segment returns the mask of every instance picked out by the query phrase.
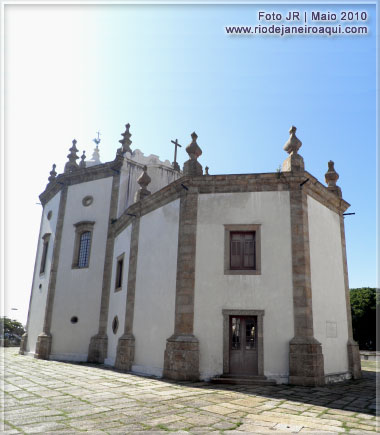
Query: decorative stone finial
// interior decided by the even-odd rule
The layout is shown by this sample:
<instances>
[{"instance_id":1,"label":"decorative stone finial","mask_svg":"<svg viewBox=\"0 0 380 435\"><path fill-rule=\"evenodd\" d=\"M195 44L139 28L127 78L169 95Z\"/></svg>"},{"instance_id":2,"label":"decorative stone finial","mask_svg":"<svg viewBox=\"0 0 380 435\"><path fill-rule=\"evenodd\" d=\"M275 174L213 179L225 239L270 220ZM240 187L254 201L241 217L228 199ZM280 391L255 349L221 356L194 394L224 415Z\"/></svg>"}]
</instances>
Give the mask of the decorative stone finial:
<instances>
[{"instance_id":1,"label":"decorative stone finial","mask_svg":"<svg viewBox=\"0 0 380 435\"><path fill-rule=\"evenodd\" d=\"M294 126L292 126L289 131L290 136L288 140L284 146L284 150L289 154L293 153L296 154L301 146L302 146L302 142L297 138L295 133L296 133L297 128Z\"/></svg>"},{"instance_id":2,"label":"decorative stone finial","mask_svg":"<svg viewBox=\"0 0 380 435\"><path fill-rule=\"evenodd\" d=\"M57 164L53 164L52 167L52 171L50 171L50 176L48 178L49 183L55 180L56 176L57 176L57 172L55 171L56 165Z\"/></svg>"},{"instance_id":3,"label":"decorative stone finial","mask_svg":"<svg viewBox=\"0 0 380 435\"><path fill-rule=\"evenodd\" d=\"M147 187L151 181L151 179L149 175L147 173L147 167L145 164L143 168L143 173L138 177L137 182L141 187L143 189Z\"/></svg>"},{"instance_id":4,"label":"decorative stone finial","mask_svg":"<svg viewBox=\"0 0 380 435\"><path fill-rule=\"evenodd\" d=\"M83 150L83 155L82 153L80 164L79 162L79 167L81 168L85 168L86 166L85 158L86 160L85 150Z\"/></svg>"},{"instance_id":5,"label":"decorative stone finial","mask_svg":"<svg viewBox=\"0 0 380 435\"><path fill-rule=\"evenodd\" d=\"M191 135L192 138L192 142L186 147L186 151L189 155L190 159L195 160L197 160L200 155L202 154L202 150L201 149L198 145L196 141L198 137L196 133L194 131Z\"/></svg>"},{"instance_id":6,"label":"decorative stone finial","mask_svg":"<svg viewBox=\"0 0 380 435\"><path fill-rule=\"evenodd\" d=\"M132 141L130 139L132 135L131 134L129 130L130 129L130 125L129 123L125 125L126 129L124 133L122 133L123 139L122 139L118 141L122 144L122 148L117 151L119 152L119 150L123 154L127 152L132 153L130 146L132 143Z\"/></svg>"},{"instance_id":7,"label":"decorative stone finial","mask_svg":"<svg viewBox=\"0 0 380 435\"><path fill-rule=\"evenodd\" d=\"M65 174L67 172L72 172L78 169L79 167L76 161L79 157L77 155L78 150L76 147L77 140L76 142L75 138L72 142L73 146L69 149L70 153L66 156L69 160L65 165L64 170Z\"/></svg>"},{"instance_id":8,"label":"decorative stone finial","mask_svg":"<svg viewBox=\"0 0 380 435\"><path fill-rule=\"evenodd\" d=\"M335 187L336 185L337 180L339 179L339 175L335 170L334 166L334 162L330 160L328 163L328 170L325 175L325 179L327 184L328 184L328 187Z\"/></svg>"},{"instance_id":9,"label":"decorative stone finial","mask_svg":"<svg viewBox=\"0 0 380 435\"><path fill-rule=\"evenodd\" d=\"M339 179L339 175L335 170L334 166L334 162L330 160L328 163L328 170L325 175L325 179L328 186L327 188L334 193L340 197L342 196L341 190L339 186L336 185L337 180Z\"/></svg>"},{"instance_id":10,"label":"decorative stone finial","mask_svg":"<svg viewBox=\"0 0 380 435\"><path fill-rule=\"evenodd\" d=\"M209 168L207 165L205 168L205 175L209 175Z\"/></svg>"},{"instance_id":11,"label":"decorative stone finial","mask_svg":"<svg viewBox=\"0 0 380 435\"><path fill-rule=\"evenodd\" d=\"M184 175L195 176L199 175L203 175L203 171L202 166L197 160L202 153L201 149L197 143L197 139L198 137L194 131L191 135L193 141L186 147L186 151L189 155L190 159L184 163L183 171Z\"/></svg>"},{"instance_id":12,"label":"decorative stone finial","mask_svg":"<svg viewBox=\"0 0 380 435\"><path fill-rule=\"evenodd\" d=\"M140 186L140 189L136 192L135 197L135 202L141 200L152 193L148 189L147 191L147 187L151 181L151 179L147 172L147 168L146 164L143 168L143 173L138 177L137 182Z\"/></svg>"},{"instance_id":13,"label":"decorative stone finial","mask_svg":"<svg viewBox=\"0 0 380 435\"><path fill-rule=\"evenodd\" d=\"M289 131L290 136L288 140L285 144L283 148L290 156L283 162L282 169L283 172L294 171L304 171L304 162L302 156L298 154L298 149L302 146L302 142L297 138L296 133L297 128L294 126L292 126Z\"/></svg>"}]
</instances>

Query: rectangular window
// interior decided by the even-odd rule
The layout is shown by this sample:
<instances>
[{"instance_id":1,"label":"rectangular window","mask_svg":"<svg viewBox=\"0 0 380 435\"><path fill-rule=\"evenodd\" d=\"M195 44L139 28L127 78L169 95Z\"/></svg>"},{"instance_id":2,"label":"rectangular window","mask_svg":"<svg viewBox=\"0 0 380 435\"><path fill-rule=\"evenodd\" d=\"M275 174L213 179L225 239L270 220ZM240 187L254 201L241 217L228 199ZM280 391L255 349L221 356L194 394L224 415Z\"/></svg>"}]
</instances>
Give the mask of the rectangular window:
<instances>
[{"instance_id":1,"label":"rectangular window","mask_svg":"<svg viewBox=\"0 0 380 435\"><path fill-rule=\"evenodd\" d=\"M40 270L40 274L41 274L45 273L46 263L48 250L50 235L50 233L46 233L43 237L43 250L41 259Z\"/></svg>"},{"instance_id":2,"label":"rectangular window","mask_svg":"<svg viewBox=\"0 0 380 435\"><path fill-rule=\"evenodd\" d=\"M255 269L255 232L230 232L230 268L236 270Z\"/></svg>"},{"instance_id":3,"label":"rectangular window","mask_svg":"<svg viewBox=\"0 0 380 435\"><path fill-rule=\"evenodd\" d=\"M240 348L240 318L238 317L232 317L231 322L231 331L232 335L231 340L232 340L231 347L234 350L239 350Z\"/></svg>"},{"instance_id":4,"label":"rectangular window","mask_svg":"<svg viewBox=\"0 0 380 435\"><path fill-rule=\"evenodd\" d=\"M120 257L118 257L116 269L116 275L115 286L115 290L121 289L122 285L123 275L123 268L124 254Z\"/></svg>"},{"instance_id":5,"label":"rectangular window","mask_svg":"<svg viewBox=\"0 0 380 435\"><path fill-rule=\"evenodd\" d=\"M261 250L261 224L225 224L224 227L225 240L224 249L224 274L227 275L249 275L247 274L257 275L261 274L261 260L260 256Z\"/></svg>"},{"instance_id":6,"label":"rectangular window","mask_svg":"<svg viewBox=\"0 0 380 435\"><path fill-rule=\"evenodd\" d=\"M90 263L90 258L91 248L93 233L93 229L95 222L89 221L83 221L75 224L74 223L75 231L74 252L73 257L72 268L79 269L88 268Z\"/></svg>"},{"instance_id":7,"label":"rectangular window","mask_svg":"<svg viewBox=\"0 0 380 435\"><path fill-rule=\"evenodd\" d=\"M90 250L91 242L91 232L89 231L85 231L87 232L83 232L80 236L79 250L78 259L78 268L84 268L88 267Z\"/></svg>"}]
</instances>

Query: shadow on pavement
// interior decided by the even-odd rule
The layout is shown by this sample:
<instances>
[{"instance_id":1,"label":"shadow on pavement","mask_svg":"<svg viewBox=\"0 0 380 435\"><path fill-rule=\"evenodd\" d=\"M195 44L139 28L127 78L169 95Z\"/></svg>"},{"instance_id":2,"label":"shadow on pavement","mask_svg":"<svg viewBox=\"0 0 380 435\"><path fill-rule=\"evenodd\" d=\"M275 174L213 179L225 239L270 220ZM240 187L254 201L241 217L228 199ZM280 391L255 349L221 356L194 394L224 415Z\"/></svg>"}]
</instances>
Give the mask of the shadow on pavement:
<instances>
[{"instance_id":1,"label":"shadow on pavement","mask_svg":"<svg viewBox=\"0 0 380 435\"><path fill-rule=\"evenodd\" d=\"M310 387L296 386L284 384L274 385L232 385L214 384L207 382L186 382L176 381L145 375L129 372L127 373L141 379L154 379L168 384L186 386L193 388L208 389L223 391L233 391L243 394L254 396L263 397L267 399L277 399L290 401L333 409L350 411L372 415L380 415L378 410L376 414L376 372L362 369L363 377L359 380L350 380L318 387ZM67 362L67 364L77 364L114 372L126 373L119 371L112 367L103 365L84 363L77 363Z\"/></svg>"}]
</instances>

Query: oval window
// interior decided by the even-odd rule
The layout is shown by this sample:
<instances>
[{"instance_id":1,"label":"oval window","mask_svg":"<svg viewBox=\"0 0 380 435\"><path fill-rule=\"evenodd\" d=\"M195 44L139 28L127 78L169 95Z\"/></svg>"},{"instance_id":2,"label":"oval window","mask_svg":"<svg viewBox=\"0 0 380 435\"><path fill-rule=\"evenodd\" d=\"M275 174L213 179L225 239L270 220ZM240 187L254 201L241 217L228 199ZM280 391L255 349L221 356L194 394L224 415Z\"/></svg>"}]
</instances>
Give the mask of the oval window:
<instances>
[{"instance_id":1,"label":"oval window","mask_svg":"<svg viewBox=\"0 0 380 435\"><path fill-rule=\"evenodd\" d=\"M118 318L119 317L115 316L112 322L112 330L114 334L116 334L118 329L119 323Z\"/></svg>"},{"instance_id":2,"label":"oval window","mask_svg":"<svg viewBox=\"0 0 380 435\"><path fill-rule=\"evenodd\" d=\"M93 202L93 196L89 195L85 196L82 200L82 203L84 207L90 206Z\"/></svg>"}]
</instances>

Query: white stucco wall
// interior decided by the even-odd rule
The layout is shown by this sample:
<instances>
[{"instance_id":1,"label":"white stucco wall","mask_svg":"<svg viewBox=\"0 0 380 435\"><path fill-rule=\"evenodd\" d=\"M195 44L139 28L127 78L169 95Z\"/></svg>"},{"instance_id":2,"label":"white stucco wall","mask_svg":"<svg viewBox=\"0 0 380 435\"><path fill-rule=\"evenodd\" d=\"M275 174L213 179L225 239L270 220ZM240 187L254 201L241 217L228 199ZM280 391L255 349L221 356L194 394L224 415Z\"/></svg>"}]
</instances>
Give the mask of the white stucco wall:
<instances>
[{"instance_id":1,"label":"white stucco wall","mask_svg":"<svg viewBox=\"0 0 380 435\"><path fill-rule=\"evenodd\" d=\"M132 156L128 152L128 156L139 164L138 166L132 161L125 159L121 172L118 208L118 216L120 216L126 208L130 206L134 201L135 192L141 187L137 184L137 179L142 173L142 165L145 164L148 166L147 173L151 177L151 181L147 188L152 194L179 178L180 174L168 166L169 162L160 162L157 156L152 156L146 157L137 149Z\"/></svg>"},{"instance_id":2,"label":"white stucco wall","mask_svg":"<svg viewBox=\"0 0 380 435\"><path fill-rule=\"evenodd\" d=\"M309 227L311 274L314 335L317 340L321 342L324 357L325 375L348 371L347 346L348 335L342 253L339 215L318 202L308 195L308 205Z\"/></svg>"},{"instance_id":3,"label":"white stucco wall","mask_svg":"<svg viewBox=\"0 0 380 435\"><path fill-rule=\"evenodd\" d=\"M110 365L114 365L115 363L118 340L120 336L124 334L127 289L129 264L130 247L131 229L132 225L130 225L117 236L115 240L112 267L112 273L110 293L108 319L107 329L108 343L108 348L107 357L105 360L105 364ZM122 289L115 292L116 269L117 265L117 258L124 253L122 284ZM115 335L112 329L112 323L115 316L117 316L119 321L119 326Z\"/></svg>"},{"instance_id":4,"label":"white stucco wall","mask_svg":"<svg viewBox=\"0 0 380 435\"><path fill-rule=\"evenodd\" d=\"M136 340L135 349L135 363L131 369L137 372L151 374L158 376L162 375L164 359L164 352L166 345L166 339L174 333L174 322L177 262L179 211L179 200L176 200L142 217L140 224L139 242L135 298L135 306L133 332Z\"/></svg>"},{"instance_id":5,"label":"white stucco wall","mask_svg":"<svg viewBox=\"0 0 380 435\"><path fill-rule=\"evenodd\" d=\"M59 191L51 200L45 204L42 215L39 237L36 256L36 260L32 286L32 292L29 310L28 329L28 338L26 351L34 354L38 335L42 332L45 312L46 302L54 244L56 227L61 193ZM45 270L44 274L40 274L40 268L44 242L42 238L47 233L51 233L46 260ZM47 214L52 210L52 216L50 220L47 219Z\"/></svg>"},{"instance_id":6,"label":"white stucco wall","mask_svg":"<svg viewBox=\"0 0 380 435\"><path fill-rule=\"evenodd\" d=\"M69 186L68 191L62 238L60 255L52 317L51 333L53 338L51 355L51 359L86 360L90 338L98 332L100 306L102 287L104 262L112 184L112 177L109 177L89 182ZM75 235L75 229L74 224L83 221L95 221L93 229L89 268L72 269ZM89 207L82 206L82 199L88 195L94 196L93 202ZM72 324L70 320L73 316L77 316L79 320L76 324Z\"/></svg>"},{"instance_id":7,"label":"white stucco wall","mask_svg":"<svg viewBox=\"0 0 380 435\"><path fill-rule=\"evenodd\" d=\"M252 193L235 193L203 194L199 196L198 213L196 264L194 334L200 341L200 376L204 379L223 373L223 322L222 309L241 309L266 310L263 320L264 348L264 374L270 378L274 378L281 382L287 380L289 368L288 362L289 342L294 334L290 218L289 192L254 192ZM224 275L224 224L261 224L261 275Z\"/></svg>"},{"instance_id":8,"label":"white stucco wall","mask_svg":"<svg viewBox=\"0 0 380 435\"><path fill-rule=\"evenodd\" d=\"M120 171L120 183L118 203L118 209L117 216L119 217L130 204L134 202L134 196L136 191L138 187L137 180L138 177L142 171L140 167L130 163L129 161L125 160L123 165Z\"/></svg>"}]
</instances>

